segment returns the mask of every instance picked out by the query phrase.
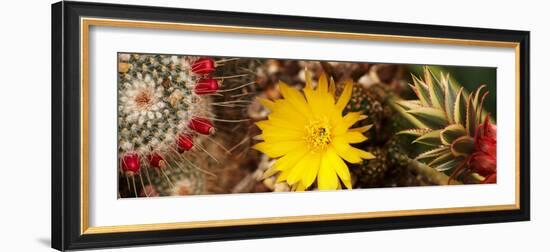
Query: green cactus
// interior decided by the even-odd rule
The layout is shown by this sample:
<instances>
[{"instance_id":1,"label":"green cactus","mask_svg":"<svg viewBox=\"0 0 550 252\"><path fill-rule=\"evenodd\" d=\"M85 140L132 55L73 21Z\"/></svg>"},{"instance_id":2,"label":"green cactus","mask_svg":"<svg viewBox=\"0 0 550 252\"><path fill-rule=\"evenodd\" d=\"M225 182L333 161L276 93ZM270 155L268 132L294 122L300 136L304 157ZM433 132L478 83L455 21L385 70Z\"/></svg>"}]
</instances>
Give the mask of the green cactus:
<instances>
[{"instance_id":1,"label":"green cactus","mask_svg":"<svg viewBox=\"0 0 550 252\"><path fill-rule=\"evenodd\" d=\"M396 103L406 119L416 127L398 132L401 135L408 135L414 137L413 142L424 146L429 149L419 154L416 158L439 171L448 173L463 165L466 159L474 149L474 136L476 127L481 124L484 113L482 108L484 100L489 92L483 91L485 85L479 86L473 93L469 94L461 87L452 82L448 74L443 74L438 78L425 66L423 79L412 75L414 84L410 85L419 100L401 100Z\"/></svg>"},{"instance_id":2,"label":"green cactus","mask_svg":"<svg viewBox=\"0 0 550 252\"><path fill-rule=\"evenodd\" d=\"M367 187L374 187L381 186L384 180L386 172L388 169L388 163L386 157L386 152L383 148L379 147L368 147L367 151L373 154L376 158L371 160L364 160L360 165L354 166L351 170L352 174L355 176L356 180L354 187L366 188Z\"/></svg>"}]
</instances>

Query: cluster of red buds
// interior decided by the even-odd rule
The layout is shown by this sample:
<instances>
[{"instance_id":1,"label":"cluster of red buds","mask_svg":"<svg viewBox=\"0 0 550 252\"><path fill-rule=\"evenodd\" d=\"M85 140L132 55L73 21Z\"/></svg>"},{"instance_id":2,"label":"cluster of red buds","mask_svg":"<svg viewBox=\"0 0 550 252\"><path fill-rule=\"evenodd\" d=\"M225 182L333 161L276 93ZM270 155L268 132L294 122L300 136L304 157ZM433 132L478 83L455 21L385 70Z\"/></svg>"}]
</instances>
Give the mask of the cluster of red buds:
<instances>
[{"instance_id":1,"label":"cluster of red buds","mask_svg":"<svg viewBox=\"0 0 550 252\"><path fill-rule=\"evenodd\" d=\"M205 95L215 93L218 91L219 87L218 81L209 75L215 70L215 62L210 58L202 57L195 61L191 66L191 71L201 77L195 82L194 92L198 95Z\"/></svg>"},{"instance_id":2,"label":"cluster of red buds","mask_svg":"<svg viewBox=\"0 0 550 252\"><path fill-rule=\"evenodd\" d=\"M189 122L188 127L195 132L199 134L206 135L210 135L215 133L215 129L210 121L206 118L194 117ZM176 143L178 148L177 148L180 153L191 150L194 146L193 141L193 135L188 133L181 133L177 138Z\"/></svg>"},{"instance_id":3,"label":"cluster of red buds","mask_svg":"<svg viewBox=\"0 0 550 252\"><path fill-rule=\"evenodd\" d=\"M133 175L140 171L140 158L137 152L129 152L124 155L121 160L121 166L126 175ZM215 133L215 129L209 119L204 118L196 117L190 120L188 127L195 132L202 135L210 135ZM190 133L182 133L177 136L176 143L178 152L181 153L192 150L194 146L193 139L194 135ZM148 163L151 167L160 169L165 168L166 164L164 159L161 154L157 152L153 152L147 156Z\"/></svg>"}]
</instances>

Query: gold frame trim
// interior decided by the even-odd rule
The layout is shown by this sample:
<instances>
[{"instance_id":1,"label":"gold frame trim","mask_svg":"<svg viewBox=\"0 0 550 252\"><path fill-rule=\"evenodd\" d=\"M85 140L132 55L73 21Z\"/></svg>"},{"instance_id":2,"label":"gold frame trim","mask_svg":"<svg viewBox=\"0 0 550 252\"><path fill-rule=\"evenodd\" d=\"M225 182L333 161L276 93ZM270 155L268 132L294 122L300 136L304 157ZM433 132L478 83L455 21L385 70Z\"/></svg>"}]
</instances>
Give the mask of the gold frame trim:
<instances>
[{"instance_id":1,"label":"gold frame trim","mask_svg":"<svg viewBox=\"0 0 550 252\"><path fill-rule=\"evenodd\" d=\"M519 119L520 111L519 107L520 67L520 44L516 42L510 42L427 37L372 34L285 29L241 26L209 25L201 24L160 22L82 17L80 20L81 92L81 192L81 225L80 235L125 232L152 231L212 227L219 227L239 225L274 224L296 222L304 222L389 217L476 212L482 212L520 209L520 151L520 124ZM292 36L368 40L373 41L424 43L469 46L479 46L511 48L515 48L516 102L516 173L515 204L502 205L407 210L315 215L240 219L165 223L89 227L89 148L89 113L89 30L90 26L128 27L135 28L213 32L265 35Z\"/></svg>"}]
</instances>

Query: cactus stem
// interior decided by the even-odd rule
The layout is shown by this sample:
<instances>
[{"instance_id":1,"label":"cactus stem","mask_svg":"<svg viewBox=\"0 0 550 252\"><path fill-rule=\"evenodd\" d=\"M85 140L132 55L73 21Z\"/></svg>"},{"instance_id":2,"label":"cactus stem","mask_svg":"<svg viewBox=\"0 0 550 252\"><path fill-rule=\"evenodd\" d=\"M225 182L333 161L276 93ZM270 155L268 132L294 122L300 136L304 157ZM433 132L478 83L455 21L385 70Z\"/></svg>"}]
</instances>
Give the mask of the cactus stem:
<instances>
[{"instance_id":1,"label":"cactus stem","mask_svg":"<svg viewBox=\"0 0 550 252\"><path fill-rule=\"evenodd\" d=\"M425 176L433 182L439 185L456 185L463 184L457 180L451 179L448 176L443 173L436 170L423 163L419 162L416 160L408 158L408 167L416 172Z\"/></svg>"}]
</instances>

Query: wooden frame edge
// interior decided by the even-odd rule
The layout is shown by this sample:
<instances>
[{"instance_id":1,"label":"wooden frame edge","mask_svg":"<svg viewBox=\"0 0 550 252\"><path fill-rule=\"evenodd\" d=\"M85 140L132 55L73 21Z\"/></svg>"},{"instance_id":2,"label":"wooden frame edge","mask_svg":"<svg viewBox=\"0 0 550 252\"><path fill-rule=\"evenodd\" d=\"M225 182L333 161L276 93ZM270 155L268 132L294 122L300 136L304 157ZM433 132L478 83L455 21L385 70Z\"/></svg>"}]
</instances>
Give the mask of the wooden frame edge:
<instances>
[{"instance_id":1,"label":"wooden frame edge","mask_svg":"<svg viewBox=\"0 0 550 252\"><path fill-rule=\"evenodd\" d=\"M153 231L164 230L230 226L262 224L340 220L367 218L407 216L439 214L516 210L520 209L520 199L519 130L519 117L520 113L519 104L519 91L516 97L516 177L515 204L507 205L429 209L405 210L344 214L334 214L242 219L231 220L144 224L116 226L89 227L89 222L88 145L89 131L87 127L89 103L88 96L89 75L88 68L88 55L89 27L94 25L99 26L124 27L214 32L220 32L287 36L296 36L370 40L374 41L405 42L495 47L514 48L516 60L516 91L520 90L520 43L496 41L422 37L339 32L328 32L308 30L275 29L241 26L209 25L200 24L144 21L135 21L116 19L81 17L80 21L81 33L81 118L82 122L81 171L81 212L80 235L126 232Z\"/></svg>"}]
</instances>

